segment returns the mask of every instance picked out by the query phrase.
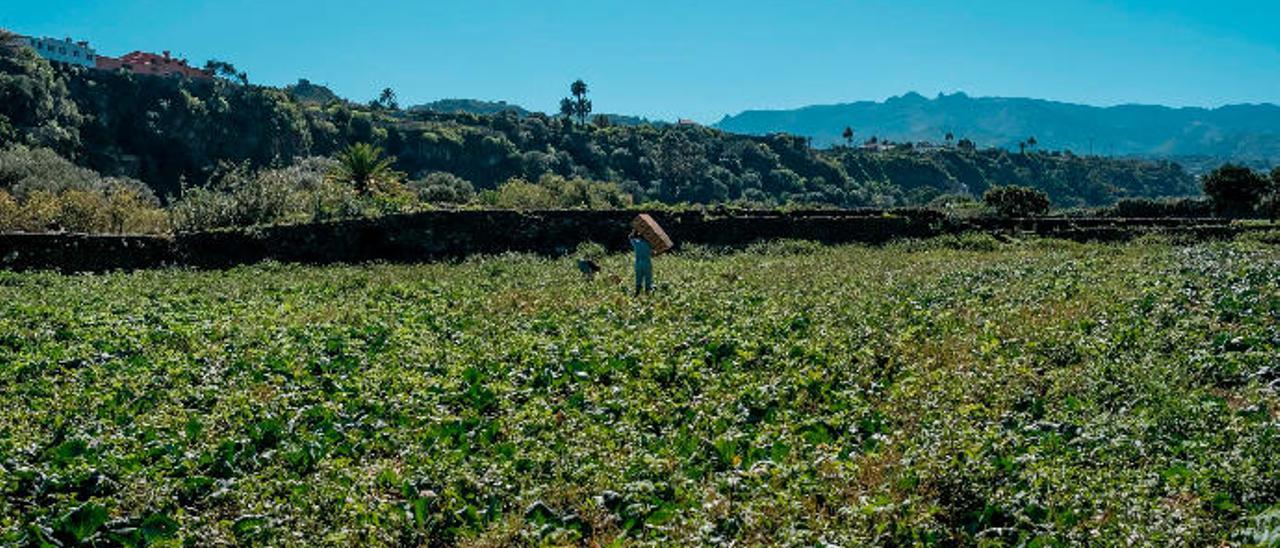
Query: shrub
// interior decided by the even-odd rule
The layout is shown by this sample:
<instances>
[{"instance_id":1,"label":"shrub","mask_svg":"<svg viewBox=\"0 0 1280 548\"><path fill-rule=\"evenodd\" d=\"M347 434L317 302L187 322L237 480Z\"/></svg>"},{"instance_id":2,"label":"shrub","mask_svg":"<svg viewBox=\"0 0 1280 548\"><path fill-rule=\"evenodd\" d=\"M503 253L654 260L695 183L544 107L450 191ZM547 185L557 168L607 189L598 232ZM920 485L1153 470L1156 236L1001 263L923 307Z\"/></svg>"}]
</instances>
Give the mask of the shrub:
<instances>
[{"instance_id":1,"label":"shrub","mask_svg":"<svg viewBox=\"0 0 1280 548\"><path fill-rule=\"evenodd\" d=\"M984 203L995 210L1000 215L1006 217L1026 217L1042 215L1048 212L1050 205L1050 201L1046 193L1039 190L1028 187L1013 185L1009 186L996 186L989 189L983 196Z\"/></svg>"},{"instance_id":2,"label":"shrub","mask_svg":"<svg viewBox=\"0 0 1280 548\"><path fill-rule=\"evenodd\" d=\"M0 231L12 231L18 229L20 209L15 199L6 191L0 188Z\"/></svg>"},{"instance_id":3,"label":"shrub","mask_svg":"<svg viewBox=\"0 0 1280 548\"><path fill-rule=\"evenodd\" d=\"M75 165L48 149L16 146L0 151L0 230L13 230L29 232L61 231L92 233L160 233L168 230L168 219L158 200L148 187L136 180L125 178L104 178L95 172Z\"/></svg>"},{"instance_id":4,"label":"shrub","mask_svg":"<svg viewBox=\"0 0 1280 548\"><path fill-rule=\"evenodd\" d=\"M251 172L246 165L224 167L206 187L184 188L182 197L172 206L173 223L177 230L186 231L347 218L363 215L365 208L355 190L345 183L325 177L334 169L334 161L320 158L310 158L296 162L293 166Z\"/></svg>"},{"instance_id":5,"label":"shrub","mask_svg":"<svg viewBox=\"0 0 1280 548\"><path fill-rule=\"evenodd\" d=\"M447 172L432 172L423 179L411 182L408 186L422 202L429 203L462 204L472 201L475 197L475 190L472 184L466 180Z\"/></svg>"},{"instance_id":6,"label":"shrub","mask_svg":"<svg viewBox=\"0 0 1280 548\"><path fill-rule=\"evenodd\" d=\"M578 178L568 179L558 175L548 174L541 177L536 184L520 178L510 179L495 190L485 194L484 201L490 205L507 209L549 209L566 208L589 209L620 209L630 207L633 203L632 196L626 192L617 184Z\"/></svg>"},{"instance_id":7,"label":"shrub","mask_svg":"<svg viewBox=\"0 0 1280 548\"><path fill-rule=\"evenodd\" d=\"M1264 176L1247 167L1233 164L1226 164L1207 175L1202 180L1203 191L1210 197L1216 212L1220 215L1231 217L1245 217L1253 215L1260 204L1262 198L1270 191L1271 184Z\"/></svg>"},{"instance_id":8,"label":"shrub","mask_svg":"<svg viewBox=\"0 0 1280 548\"><path fill-rule=\"evenodd\" d=\"M558 202L553 192L549 189L519 178L514 178L504 183L489 195L488 201L494 206L505 209L548 209L555 208Z\"/></svg>"},{"instance_id":9,"label":"shrub","mask_svg":"<svg viewBox=\"0 0 1280 548\"><path fill-rule=\"evenodd\" d=\"M21 200L29 193L39 191L58 193L70 189L84 190L93 188L101 182L101 176L93 171L76 165L47 148L30 148L18 145L0 150L0 189L5 189L17 199Z\"/></svg>"}]
</instances>

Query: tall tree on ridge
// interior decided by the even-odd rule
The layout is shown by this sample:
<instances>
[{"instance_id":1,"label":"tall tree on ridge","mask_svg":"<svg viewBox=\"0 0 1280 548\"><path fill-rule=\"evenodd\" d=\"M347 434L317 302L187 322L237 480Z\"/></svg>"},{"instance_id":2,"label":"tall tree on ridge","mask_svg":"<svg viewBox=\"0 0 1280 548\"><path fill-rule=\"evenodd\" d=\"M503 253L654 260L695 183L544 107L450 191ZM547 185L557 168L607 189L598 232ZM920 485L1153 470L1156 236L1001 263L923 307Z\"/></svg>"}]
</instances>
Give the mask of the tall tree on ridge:
<instances>
[{"instance_id":1,"label":"tall tree on ridge","mask_svg":"<svg viewBox=\"0 0 1280 548\"><path fill-rule=\"evenodd\" d=\"M390 110L399 110L397 96L395 92L392 88L388 87L382 90L376 102L382 108Z\"/></svg>"},{"instance_id":2,"label":"tall tree on ridge","mask_svg":"<svg viewBox=\"0 0 1280 548\"><path fill-rule=\"evenodd\" d=\"M854 135L854 131L851 127L847 126L843 131L842 136L846 142L846 146L852 146Z\"/></svg>"},{"instance_id":3,"label":"tall tree on ridge","mask_svg":"<svg viewBox=\"0 0 1280 548\"><path fill-rule=\"evenodd\" d=\"M567 117L576 117L580 124L585 124L588 117L592 111L592 102L587 98L588 88L587 84L583 80L579 79L571 84L570 89L572 98L567 97L561 100L561 113Z\"/></svg>"}]
</instances>

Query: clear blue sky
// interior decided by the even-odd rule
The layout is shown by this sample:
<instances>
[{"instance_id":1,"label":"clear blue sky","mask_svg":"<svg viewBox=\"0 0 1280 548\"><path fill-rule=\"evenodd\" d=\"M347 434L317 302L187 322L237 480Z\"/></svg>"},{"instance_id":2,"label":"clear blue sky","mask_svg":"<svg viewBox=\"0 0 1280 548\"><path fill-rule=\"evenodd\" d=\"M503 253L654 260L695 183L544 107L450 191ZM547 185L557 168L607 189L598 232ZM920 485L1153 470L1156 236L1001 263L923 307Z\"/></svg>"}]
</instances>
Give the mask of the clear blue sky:
<instances>
[{"instance_id":1,"label":"clear blue sky","mask_svg":"<svg viewBox=\"0 0 1280 548\"><path fill-rule=\"evenodd\" d=\"M231 61L258 83L285 84L303 76L353 99L368 100L384 87L396 89L403 105L450 97L504 99L537 110L553 110L571 80L581 77L591 85L596 110L670 119L685 117L707 122L742 110L884 98L913 90L927 95L958 91L987 96L1025 96L1101 105L1128 103L1210 106L1246 102L1280 102L1280 0L929 0L791 1L715 0L364 1L176 0L5 0L0 25L21 33L87 39L103 54L118 55L134 50L171 50L201 64L210 57Z\"/></svg>"}]
</instances>

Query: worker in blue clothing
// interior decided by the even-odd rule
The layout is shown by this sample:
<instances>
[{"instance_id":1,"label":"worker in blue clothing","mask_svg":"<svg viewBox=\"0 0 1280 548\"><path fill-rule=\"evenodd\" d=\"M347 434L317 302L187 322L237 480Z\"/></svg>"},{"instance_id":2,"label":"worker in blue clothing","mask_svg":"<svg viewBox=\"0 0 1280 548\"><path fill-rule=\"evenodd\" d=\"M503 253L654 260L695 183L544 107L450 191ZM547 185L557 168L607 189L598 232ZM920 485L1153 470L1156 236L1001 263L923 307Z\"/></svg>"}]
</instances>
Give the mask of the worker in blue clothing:
<instances>
[{"instance_id":1,"label":"worker in blue clothing","mask_svg":"<svg viewBox=\"0 0 1280 548\"><path fill-rule=\"evenodd\" d=\"M652 248L650 243L639 235L635 230L630 235L630 241L635 254L635 294L639 295L642 289L646 292L653 292Z\"/></svg>"}]
</instances>

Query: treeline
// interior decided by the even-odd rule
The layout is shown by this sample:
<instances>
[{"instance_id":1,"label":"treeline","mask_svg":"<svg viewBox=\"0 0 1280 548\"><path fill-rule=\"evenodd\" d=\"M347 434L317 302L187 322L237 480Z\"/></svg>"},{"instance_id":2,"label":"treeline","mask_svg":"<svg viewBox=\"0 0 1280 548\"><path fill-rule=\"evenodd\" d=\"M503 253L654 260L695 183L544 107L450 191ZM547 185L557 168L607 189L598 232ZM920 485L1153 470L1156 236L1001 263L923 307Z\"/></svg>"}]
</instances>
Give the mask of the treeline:
<instances>
[{"instance_id":1,"label":"treeline","mask_svg":"<svg viewBox=\"0 0 1280 548\"><path fill-rule=\"evenodd\" d=\"M273 170L273 178L308 157L333 157L357 142L380 146L417 199L466 196L491 202L578 203L555 192L587 192L589 203L733 203L765 207L793 204L844 207L923 205L943 195L964 194L978 196L997 185L1021 185L1041 189L1059 207L1107 205L1124 198L1197 195L1197 182L1174 164L1119 160L1054 153L948 149L868 152L839 148L818 151L798 136L742 136L691 124L618 126L603 116L583 125L568 117L510 112L482 115L399 109L334 100L308 82L283 89L250 85L239 79L192 81L51 66L26 48L6 47L0 56L0 138L5 143L48 148L100 174L143 180L163 202L173 202L194 190L230 189L226 175L239 168L241 181L260 170ZM295 170L309 173L314 163Z\"/></svg>"}]
</instances>

